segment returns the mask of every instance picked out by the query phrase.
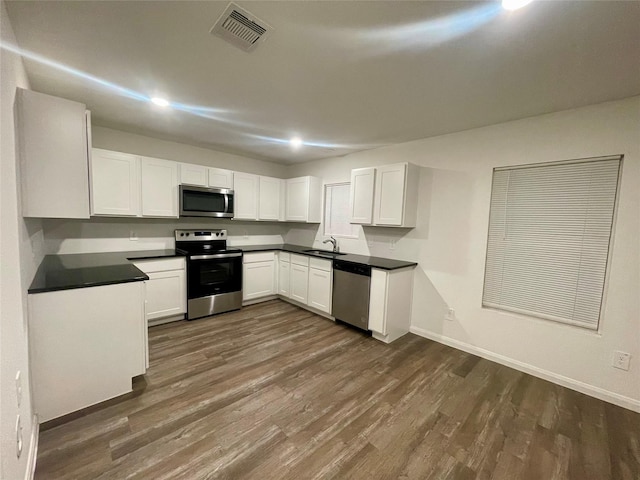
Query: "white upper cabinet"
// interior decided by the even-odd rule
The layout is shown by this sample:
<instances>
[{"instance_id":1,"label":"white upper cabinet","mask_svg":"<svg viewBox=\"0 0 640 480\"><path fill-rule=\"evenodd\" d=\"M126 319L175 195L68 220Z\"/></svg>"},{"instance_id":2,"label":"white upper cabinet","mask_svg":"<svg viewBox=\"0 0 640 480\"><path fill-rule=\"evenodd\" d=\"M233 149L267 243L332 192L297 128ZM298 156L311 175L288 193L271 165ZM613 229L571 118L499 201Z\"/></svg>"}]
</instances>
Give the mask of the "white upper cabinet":
<instances>
[{"instance_id":1,"label":"white upper cabinet","mask_svg":"<svg viewBox=\"0 0 640 480\"><path fill-rule=\"evenodd\" d=\"M322 187L322 182L320 178L308 176L296 178L286 180L286 221L291 221L313 223L319 223L321 219Z\"/></svg>"},{"instance_id":2,"label":"white upper cabinet","mask_svg":"<svg viewBox=\"0 0 640 480\"><path fill-rule=\"evenodd\" d=\"M369 225L373 223L373 211L375 176L376 168L362 168L360 169L355 169L351 171L350 208L350 223Z\"/></svg>"},{"instance_id":3,"label":"white upper cabinet","mask_svg":"<svg viewBox=\"0 0 640 480\"><path fill-rule=\"evenodd\" d=\"M22 193L22 214L26 217L55 218L89 218L90 213L88 175L88 152L90 137L87 131L89 124L85 104L79 103L23 89L17 89L17 131Z\"/></svg>"},{"instance_id":4,"label":"white upper cabinet","mask_svg":"<svg viewBox=\"0 0 640 480\"><path fill-rule=\"evenodd\" d=\"M234 219L258 220L258 208L259 176L240 172L235 172L234 177Z\"/></svg>"},{"instance_id":5,"label":"white upper cabinet","mask_svg":"<svg viewBox=\"0 0 640 480\"><path fill-rule=\"evenodd\" d=\"M141 157L141 185L142 215L153 217L178 217L178 164L172 161L146 157Z\"/></svg>"},{"instance_id":6,"label":"white upper cabinet","mask_svg":"<svg viewBox=\"0 0 640 480\"><path fill-rule=\"evenodd\" d=\"M140 158L135 155L98 149L93 149L91 161L91 215L123 216L140 216L140 170L139 166Z\"/></svg>"},{"instance_id":7,"label":"white upper cabinet","mask_svg":"<svg viewBox=\"0 0 640 480\"><path fill-rule=\"evenodd\" d=\"M184 163L181 163L179 168L180 172L180 184L199 186L206 187L208 184L208 180L207 176L208 172L208 167Z\"/></svg>"},{"instance_id":8,"label":"white upper cabinet","mask_svg":"<svg viewBox=\"0 0 640 480\"><path fill-rule=\"evenodd\" d=\"M281 193L284 188L284 180L271 177L259 176L259 195L258 216L260 220L271 220L276 221L280 219L281 213Z\"/></svg>"},{"instance_id":9,"label":"white upper cabinet","mask_svg":"<svg viewBox=\"0 0 640 480\"><path fill-rule=\"evenodd\" d=\"M416 227L419 180L419 168L411 163L401 163L377 168L375 181L374 224L384 226Z\"/></svg>"},{"instance_id":10,"label":"white upper cabinet","mask_svg":"<svg viewBox=\"0 0 640 480\"><path fill-rule=\"evenodd\" d=\"M217 168L208 168L208 186L218 188L234 189L234 172L230 170L223 169Z\"/></svg>"}]
</instances>

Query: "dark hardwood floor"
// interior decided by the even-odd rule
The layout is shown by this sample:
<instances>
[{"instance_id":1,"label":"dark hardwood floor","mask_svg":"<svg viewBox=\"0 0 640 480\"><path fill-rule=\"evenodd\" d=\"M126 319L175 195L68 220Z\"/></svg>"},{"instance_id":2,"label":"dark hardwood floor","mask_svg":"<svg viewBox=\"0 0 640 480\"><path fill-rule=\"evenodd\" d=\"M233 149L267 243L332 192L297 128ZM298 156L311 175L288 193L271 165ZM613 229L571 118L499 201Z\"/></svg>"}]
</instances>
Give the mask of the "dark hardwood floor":
<instances>
[{"instance_id":1,"label":"dark hardwood floor","mask_svg":"<svg viewBox=\"0 0 640 480\"><path fill-rule=\"evenodd\" d=\"M515 479L638 480L640 476L640 415L500 365L410 334L389 345L280 301L276 300L207 319L150 328L150 367L146 375L136 380L134 394L88 409L69 422L41 431L36 474L37 479L314 479Z\"/></svg>"}]
</instances>

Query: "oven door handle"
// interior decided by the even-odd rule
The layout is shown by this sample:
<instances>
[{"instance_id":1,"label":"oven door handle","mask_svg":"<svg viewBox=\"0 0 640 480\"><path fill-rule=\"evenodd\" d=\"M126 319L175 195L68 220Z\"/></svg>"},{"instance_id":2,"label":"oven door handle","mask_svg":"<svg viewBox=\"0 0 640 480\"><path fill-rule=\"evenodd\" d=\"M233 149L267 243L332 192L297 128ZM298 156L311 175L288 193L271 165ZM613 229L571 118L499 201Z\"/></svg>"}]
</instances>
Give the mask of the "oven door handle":
<instances>
[{"instance_id":1,"label":"oven door handle","mask_svg":"<svg viewBox=\"0 0 640 480\"><path fill-rule=\"evenodd\" d=\"M224 253L220 254L200 255L196 255L188 256L189 260L205 260L212 259L227 258L240 257L244 254L242 253Z\"/></svg>"}]
</instances>

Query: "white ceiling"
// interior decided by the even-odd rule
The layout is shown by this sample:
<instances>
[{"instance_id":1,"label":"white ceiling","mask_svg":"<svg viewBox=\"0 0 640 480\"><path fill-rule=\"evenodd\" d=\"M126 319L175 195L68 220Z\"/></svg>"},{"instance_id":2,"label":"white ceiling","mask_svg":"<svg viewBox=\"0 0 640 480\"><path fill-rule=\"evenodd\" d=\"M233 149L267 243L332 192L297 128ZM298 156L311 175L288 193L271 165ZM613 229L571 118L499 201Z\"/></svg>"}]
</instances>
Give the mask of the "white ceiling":
<instances>
[{"instance_id":1,"label":"white ceiling","mask_svg":"<svg viewBox=\"0 0 640 480\"><path fill-rule=\"evenodd\" d=\"M116 89L34 60L25 61L32 89L87 103L95 124L285 163L301 162L397 143L640 94L640 1L537 1L516 12L502 11L496 2L414 1L237 1L238 5L275 27L269 38L249 54L208 32L229 3L213 1L8 1L7 7L20 47L45 58L145 95L161 95L174 102L211 108L204 116L160 107L116 93ZM284 141L299 134L307 144L295 152Z\"/></svg>"}]
</instances>

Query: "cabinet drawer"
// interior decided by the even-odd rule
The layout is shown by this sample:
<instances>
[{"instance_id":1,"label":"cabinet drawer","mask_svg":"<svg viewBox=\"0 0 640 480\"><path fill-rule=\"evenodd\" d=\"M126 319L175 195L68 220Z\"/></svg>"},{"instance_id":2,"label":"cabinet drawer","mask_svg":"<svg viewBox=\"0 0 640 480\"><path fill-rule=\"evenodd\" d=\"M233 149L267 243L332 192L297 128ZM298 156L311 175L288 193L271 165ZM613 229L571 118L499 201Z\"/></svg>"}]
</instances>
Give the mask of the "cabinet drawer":
<instances>
[{"instance_id":1,"label":"cabinet drawer","mask_svg":"<svg viewBox=\"0 0 640 480\"><path fill-rule=\"evenodd\" d=\"M279 252L278 257L279 255L279 260L282 262L290 262L290 253L286 252Z\"/></svg>"},{"instance_id":2,"label":"cabinet drawer","mask_svg":"<svg viewBox=\"0 0 640 480\"><path fill-rule=\"evenodd\" d=\"M132 263L146 274L156 272L175 270L185 270L185 257L175 257L171 258L154 260L137 260Z\"/></svg>"},{"instance_id":3,"label":"cabinet drawer","mask_svg":"<svg viewBox=\"0 0 640 480\"><path fill-rule=\"evenodd\" d=\"M332 267L332 261L330 260L315 258L311 257L310 259L309 257L309 264L310 268L313 268L325 271L331 271Z\"/></svg>"},{"instance_id":4,"label":"cabinet drawer","mask_svg":"<svg viewBox=\"0 0 640 480\"><path fill-rule=\"evenodd\" d=\"M258 262L269 261L275 261L275 252L271 251L270 252L266 252L248 253L244 254L243 259L243 263L245 264Z\"/></svg>"},{"instance_id":5,"label":"cabinet drawer","mask_svg":"<svg viewBox=\"0 0 640 480\"><path fill-rule=\"evenodd\" d=\"M291 254L290 257L290 262L293 264L304 266L308 266L309 264L309 257L295 254Z\"/></svg>"}]
</instances>

